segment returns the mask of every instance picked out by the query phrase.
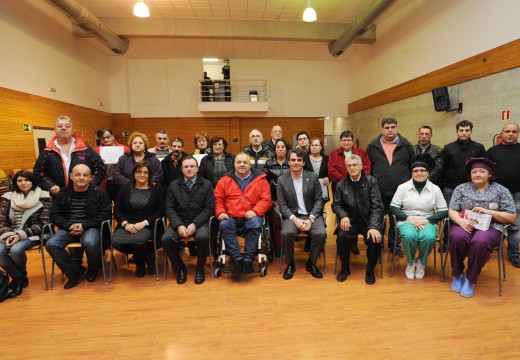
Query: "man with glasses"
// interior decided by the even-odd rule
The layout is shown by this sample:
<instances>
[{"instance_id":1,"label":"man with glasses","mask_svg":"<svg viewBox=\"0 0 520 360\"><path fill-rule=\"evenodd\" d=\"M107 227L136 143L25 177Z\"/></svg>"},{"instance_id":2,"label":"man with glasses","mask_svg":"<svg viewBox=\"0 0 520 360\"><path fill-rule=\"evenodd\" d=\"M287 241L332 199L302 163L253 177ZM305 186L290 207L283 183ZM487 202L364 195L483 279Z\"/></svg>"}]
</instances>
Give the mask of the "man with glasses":
<instances>
[{"instance_id":1,"label":"man with glasses","mask_svg":"<svg viewBox=\"0 0 520 360\"><path fill-rule=\"evenodd\" d=\"M304 156L308 154L310 151L310 134L305 131L301 131L296 134L297 143L295 149L299 149L303 154Z\"/></svg>"},{"instance_id":2,"label":"man with glasses","mask_svg":"<svg viewBox=\"0 0 520 360\"><path fill-rule=\"evenodd\" d=\"M248 154L250 158L250 163L253 168L257 170L262 171L265 164L269 159L274 157L275 155L274 151L270 148L262 144L263 137L261 132L257 129L253 129L249 135L250 146L244 149L244 152Z\"/></svg>"},{"instance_id":3,"label":"man with glasses","mask_svg":"<svg viewBox=\"0 0 520 360\"><path fill-rule=\"evenodd\" d=\"M283 138L283 132L281 126L277 125L276 125L272 127L271 134L271 139L266 140L261 143L265 147L269 147L274 153L275 149L275 144L277 140ZM292 145L290 143L286 142L286 148L288 152L292 149Z\"/></svg>"}]
</instances>

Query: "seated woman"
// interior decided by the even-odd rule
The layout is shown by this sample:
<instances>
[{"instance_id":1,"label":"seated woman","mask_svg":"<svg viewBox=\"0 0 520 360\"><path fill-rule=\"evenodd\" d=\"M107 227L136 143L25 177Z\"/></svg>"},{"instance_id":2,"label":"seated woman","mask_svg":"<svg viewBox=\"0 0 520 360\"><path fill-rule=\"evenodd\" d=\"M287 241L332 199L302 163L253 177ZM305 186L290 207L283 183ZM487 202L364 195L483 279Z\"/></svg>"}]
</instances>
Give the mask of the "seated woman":
<instances>
[{"instance_id":1,"label":"seated woman","mask_svg":"<svg viewBox=\"0 0 520 360\"><path fill-rule=\"evenodd\" d=\"M210 141L210 153L201 160L198 174L212 183L213 188L215 188L218 181L227 172L234 169L234 156L226 152L228 144L224 137L218 136L214 136Z\"/></svg>"},{"instance_id":2,"label":"seated woman","mask_svg":"<svg viewBox=\"0 0 520 360\"><path fill-rule=\"evenodd\" d=\"M449 205L449 217L452 222L449 240L449 250L451 261L453 280L451 286L452 291L459 292L464 297L471 297L474 293L474 286L477 282L477 277L481 270L489 259L492 249L498 246L504 226L503 224L514 223L516 216L516 208L511 194L505 187L493 181L491 169L496 164L485 158L469 158L465 165L465 169L471 176L471 181L460 185L456 187ZM469 210L481 214L491 215L491 223L487 230L476 229L473 222L466 217L464 213ZM466 273L464 273L464 260L468 256L468 263Z\"/></svg>"},{"instance_id":3,"label":"seated woman","mask_svg":"<svg viewBox=\"0 0 520 360\"><path fill-rule=\"evenodd\" d=\"M133 253L136 264L136 276L140 278L145 275L145 259L152 257L146 252L150 252L153 247L146 246L148 240L153 239L153 229L156 220L164 215L165 195L162 185L154 183L151 176L152 170L151 166L146 162L135 163L132 173L132 182L124 185L120 190L115 205L115 219L118 225L113 237L112 242L115 249L124 253Z\"/></svg>"},{"instance_id":4,"label":"seated woman","mask_svg":"<svg viewBox=\"0 0 520 360\"><path fill-rule=\"evenodd\" d=\"M39 245L40 235L42 233L43 225L49 222L51 199L49 192L41 190L37 185L36 176L31 172L22 169L13 176L13 192L9 192L3 195L0 210L0 265L8 274L12 280L8 286L11 290L10 297L15 297L20 295L25 287L29 284L26 268L27 259L25 251Z\"/></svg>"},{"instance_id":5,"label":"seated woman","mask_svg":"<svg viewBox=\"0 0 520 360\"><path fill-rule=\"evenodd\" d=\"M390 205L390 213L396 217L398 233L402 243L407 260L405 274L408 279L422 279L425 274L425 268L429 254L434 247L437 237L437 230L436 223L445 218L448 214L447 204L439 187L428 180L428 176L435 164L434 160L428 155L418 155L412 163L412 179L400 185L395 193ZM417 248L419 253L416 259Z\"/></svg>"},{"instance_id":6,"label":"seated woman","mask_svg":"<svg viewBox=\"0 0 520 360\"><path fill-rule=\"evenodd\" d=\"M194 141L195 149L193 153L190 154L192 155L205 154L209 153L211 149L208 145L209 141L209 136L206 132L202 131L201 132L197 132L194 136Z\"/></svg>"},{"instance_id":7,"label":"seated woman","mask_svg":"<svg viewBox=\"0 0 520 360\"><path fill-rule=\"evenodd\" d=\"M266 161L263 170L266 174L270 187L272 201L276 203L277 199L277 187L278 177L286 173L290 172L290 168L287 157L287 142L282 138L275 140L275 157ZM276 256L279 256L281 245L280 230L281 232L281 220L279 216L274 213L272 209L269 213L269 221L274 234L274 251Z\"/></svg>"},{"instance_id":8,"label":"seated woman","mask_svg":"<svg viewBox=\"0 0 520 360\"><path fill-rule=\"evenodd\" d=\"M329 183L328 172L328 156L324 154L323 145L321 139L316 137L311 139L310 146L310 151L305 158L304 169L313 172L317 174L321 182L327 187ZM329 196L324 193L324 199L326 196L328 201Z\"/></svg>"}]
</instances>

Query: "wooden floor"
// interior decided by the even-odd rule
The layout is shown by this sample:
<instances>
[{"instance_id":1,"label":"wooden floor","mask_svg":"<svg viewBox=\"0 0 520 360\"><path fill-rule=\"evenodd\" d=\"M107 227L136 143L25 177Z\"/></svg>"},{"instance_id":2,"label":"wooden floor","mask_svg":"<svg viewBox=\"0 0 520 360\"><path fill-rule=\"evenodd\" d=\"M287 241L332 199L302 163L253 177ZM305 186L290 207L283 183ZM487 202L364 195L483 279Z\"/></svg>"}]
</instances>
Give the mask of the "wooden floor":
<instances>
[{"instance_id":1,"label":"wooden floor","mask_svg":"<svg viewBox=\"0 0 520 360\"><path fill-rule=\"evenodd\" d=\"M268 276L263 278L256 274L237 280L228 275L215 280L209 277L201 287L192 283L196 258L189 258L188 282L181 286L177 285L173 273L169 272L167 280L157 282L152 275L138 280L134 275L134 268L128 269L121 254L116 257L119 267L111 284L104 286L101 278L90 285L83 280L75 289L64 291L61 275L57 274L55 290L45 291L40 255L36 249L28 252L30 285L19 298L7 300L0 305L2 330L1 359L210 359L460 359L520 359L520 347L518 343L518 320L520 316L520 270L508 265L503 297L498 296L497 257L496 252L479 277L474 298L466 299L450 291L451 274L449 267L447 282L440 282L440 265L434 270L431 256L424 280L407 280L404 275L405 260L400 259L394 277L389 276L391 256L386 250L383 257L385 274L372 287L364 284L365 253L352 257L352 274L345 283L338 283L333 272L336 237L329 235L326 249L328 271L321 280L314 279L303 269L307 256L300 248L296 250L297 271L292 281L284 281L278 271L278 263L270 264Z\"/></svg>"}]
</instances>

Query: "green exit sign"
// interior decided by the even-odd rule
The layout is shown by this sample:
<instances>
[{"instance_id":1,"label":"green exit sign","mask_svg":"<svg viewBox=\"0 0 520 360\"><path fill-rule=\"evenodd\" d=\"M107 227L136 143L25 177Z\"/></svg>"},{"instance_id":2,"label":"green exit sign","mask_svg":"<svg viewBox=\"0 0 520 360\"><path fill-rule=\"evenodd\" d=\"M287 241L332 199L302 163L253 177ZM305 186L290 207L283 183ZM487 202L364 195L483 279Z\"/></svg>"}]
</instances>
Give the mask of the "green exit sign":
<instances>
[{"instance_id":1,"label":"green exit sign","mask_svg":"<svg viewBox=\"0 0 520 360\"><path fill-rule=\"evenodd\" d=\"M30 132L31 130L31 125L29 124L23 124L23 131L26 132Z\"/></svg>"}]
</instances>

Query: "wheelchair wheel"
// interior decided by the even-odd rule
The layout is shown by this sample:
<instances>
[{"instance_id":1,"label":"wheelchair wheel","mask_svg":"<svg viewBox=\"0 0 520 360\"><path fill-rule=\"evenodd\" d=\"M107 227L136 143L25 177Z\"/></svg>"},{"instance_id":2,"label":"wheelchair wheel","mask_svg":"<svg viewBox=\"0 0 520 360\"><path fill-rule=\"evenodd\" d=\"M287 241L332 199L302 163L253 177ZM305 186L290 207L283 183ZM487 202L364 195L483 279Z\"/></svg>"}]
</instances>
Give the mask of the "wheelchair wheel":
<instances>
[{"instance_id":1,"label":"wheelchair wheel","mask_svg":"<svg viewBox=\"0 0 520 360\"><path fill-rule=\"evenodd\" d=\"M222 269L218 266L217 267L214 271L214 277L217 278L221 277L222 273Z\"/></svg>"},{"instance_id":2,"label":"wheelchair wheel","mask_svg":"<svg viewBox=\"0 0 520 360\"><path fill-rule=\"evenodd\" d=\"M266 262L262 262L260 269L260 273L261 277L265 277L267 274L267 264Z\"/></svg>"}]
</instances>

